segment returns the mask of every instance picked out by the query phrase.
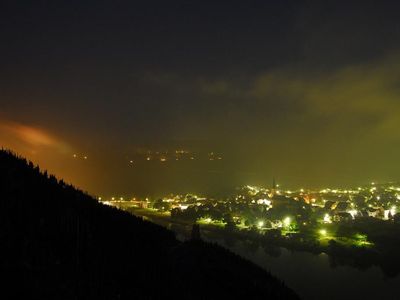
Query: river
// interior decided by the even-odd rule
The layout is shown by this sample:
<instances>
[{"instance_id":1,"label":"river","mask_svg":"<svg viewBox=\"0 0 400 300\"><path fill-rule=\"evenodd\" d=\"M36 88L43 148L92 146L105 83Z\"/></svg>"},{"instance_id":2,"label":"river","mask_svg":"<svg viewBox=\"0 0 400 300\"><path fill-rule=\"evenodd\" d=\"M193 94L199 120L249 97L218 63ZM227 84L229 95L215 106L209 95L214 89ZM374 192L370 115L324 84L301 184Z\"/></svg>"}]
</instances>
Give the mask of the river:
<instances>
[{"instance_id":1,"label":"river","mask_svg":"<svg viewBox=\"0 0 400 300\"><path fill-rule=\"evenodd\" d=\"M278 251L272 251L276 255L271 255L265 252L263 248L251 243L239 241L227 242L219 236L218 231L205 230L204 226L201 232L203 239L210 242L214 242L251 261L268 271L273 275L285 282L285 284L291 288L303 299L318 300L322 299L331 300L338 299L342 300L349 299L361 299L365 300L374 299L385 300L400 299L400 274L396 277L392 278L387 277L378 266L371 266L365 270L361 270L350 266L332 266L329 256L323 253L318 255L306 252L290 251L284 248L277 248ZM181 240L187 239L190 234L191 226L170 221L162 217L149 216L151 220L176 232L177 238Z\"/></svg>"},{"instance_id":2,"label":"river","mask_svg":"<svg viewBox=\"0 0 400 300\"><path fill-rule=\"evenodd\" d=\"M386 278L379 267L373 266L365 270L359 270L353 267L345 266L341 266L331 267L329 256L323 253L318 255L305 252L291 251L281 248L281 253L278 257L269 255L260 247L250 248L242 243L238 242L233 246L229 246L223 241L214 239L213 241L231 250L235 253L246 258L270 272L277 277L284 281L287 285L298 293L302 299L383 299L400 299L400 276L393 278Z\"/></svg>"}]
</instances>

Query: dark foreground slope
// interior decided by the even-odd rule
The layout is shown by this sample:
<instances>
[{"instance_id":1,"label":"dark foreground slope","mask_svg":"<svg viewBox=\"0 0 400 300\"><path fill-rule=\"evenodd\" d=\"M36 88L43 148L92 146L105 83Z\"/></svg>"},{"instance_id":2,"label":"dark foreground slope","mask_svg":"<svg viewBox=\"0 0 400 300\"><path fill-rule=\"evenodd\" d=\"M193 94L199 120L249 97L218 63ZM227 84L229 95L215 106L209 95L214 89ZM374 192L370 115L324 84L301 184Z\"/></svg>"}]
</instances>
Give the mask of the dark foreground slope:
<instances>
[{"instance_id":1,"label":"dark foreground slope","mask_svg":"<svg viewBox=\"0 0 400 300\"><path fill-rule=\"evenodd\" d=\"M6 151L0 150L0 269L4 278L0 292L0 298L7 299L26 297L32 299L154 299L167 297L188 299L195 298L292 299L296 299L296 295L279 281L258 267L247 261L218 246L198 241L182 243L176 240L173 233L157 225L144 221L129 214L101 204L90 196L55 178L39 171L33 164Z\"/></svg>"}]
</instances>

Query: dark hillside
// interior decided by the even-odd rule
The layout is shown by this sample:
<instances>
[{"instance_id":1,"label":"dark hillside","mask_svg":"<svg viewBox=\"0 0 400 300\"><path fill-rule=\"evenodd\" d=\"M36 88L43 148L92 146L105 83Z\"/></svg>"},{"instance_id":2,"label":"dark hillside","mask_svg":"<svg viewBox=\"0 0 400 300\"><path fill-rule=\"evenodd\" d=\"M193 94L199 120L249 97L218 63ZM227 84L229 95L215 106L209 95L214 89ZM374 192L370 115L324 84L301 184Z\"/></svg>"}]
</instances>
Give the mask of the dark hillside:
<instances>
[{"instance_id":1,"label":"dark hillside","mask_svg":"<svg viewBox=\"0 0 400 300\"><path fill-rule=\"evenodd\" d=\"M296 295L279 281L260 268L220 247L199 241L181 243L175 239L174 234L163 227L144 221L129 214L98 203L94 198L46 173L40 171L38 167L8 151L0 150L0 268L3 276L2 289L3 299L21 298L32 299L108 299L201 298L230 298L297 299Z\"/></svg>"}]
</instances>

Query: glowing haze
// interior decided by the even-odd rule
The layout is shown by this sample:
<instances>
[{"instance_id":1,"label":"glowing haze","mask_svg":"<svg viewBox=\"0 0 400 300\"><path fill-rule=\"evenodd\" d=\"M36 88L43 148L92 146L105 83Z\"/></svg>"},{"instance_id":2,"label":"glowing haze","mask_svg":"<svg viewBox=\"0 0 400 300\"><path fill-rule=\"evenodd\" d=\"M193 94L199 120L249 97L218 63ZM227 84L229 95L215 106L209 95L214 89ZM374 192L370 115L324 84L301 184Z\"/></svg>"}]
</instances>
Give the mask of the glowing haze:
<instances>
[{"instance_id":1,"label":"glowing haze","mask_svg":"<svg viewBox=\"0 0 400 300\"><path fill-rule=\"evenodd\" d=\"M4 44L0 50L0 141L2 146L9 147L39 163L52 172L95 194L155 194L178 191L209 191L246 183L269 185L274 175L281 184L291 187L349 186L371 181L398 180L400 111L400 26L399 5L393 1L345 1L265 1L177 3L134 4L128 1L109 3L94 1L72 4L69 0L56 3L8 4L0 10ZM188 149L197 155L195 161L178 164L172 161L152 165L139 161L130 162L134 153L152 151L174 151L178 149ZM221 153L222 161L204 161L199 158L211 152Z\"/></svg>"}]
</instances>

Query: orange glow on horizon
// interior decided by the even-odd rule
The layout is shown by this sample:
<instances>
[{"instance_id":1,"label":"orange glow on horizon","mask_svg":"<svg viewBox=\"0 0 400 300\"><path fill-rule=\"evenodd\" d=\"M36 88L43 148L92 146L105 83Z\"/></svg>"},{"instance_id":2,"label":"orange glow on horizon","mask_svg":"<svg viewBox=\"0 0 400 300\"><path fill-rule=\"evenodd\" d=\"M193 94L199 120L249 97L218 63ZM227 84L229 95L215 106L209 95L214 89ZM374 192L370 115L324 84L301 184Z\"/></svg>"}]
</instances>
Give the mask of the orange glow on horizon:
<instances>
[{"instance_id":1,"label":"orange glow on horizon","mask_svg":"<svg viewBox=\"0 0 400 300\"><path fill-rule=\"evenodd\" d=\"M2 121L0 124L0 140L1 146L5 147L9 147L16 148L17 151L22 150L21 148L30 150L30 152L35 152L38 148L43 147L48 147L55 148L63 152L68 149L67 145L56 138L51 134L45 130L38 127L33 126L10 121Z\"/></svg>"}]
</instances>

